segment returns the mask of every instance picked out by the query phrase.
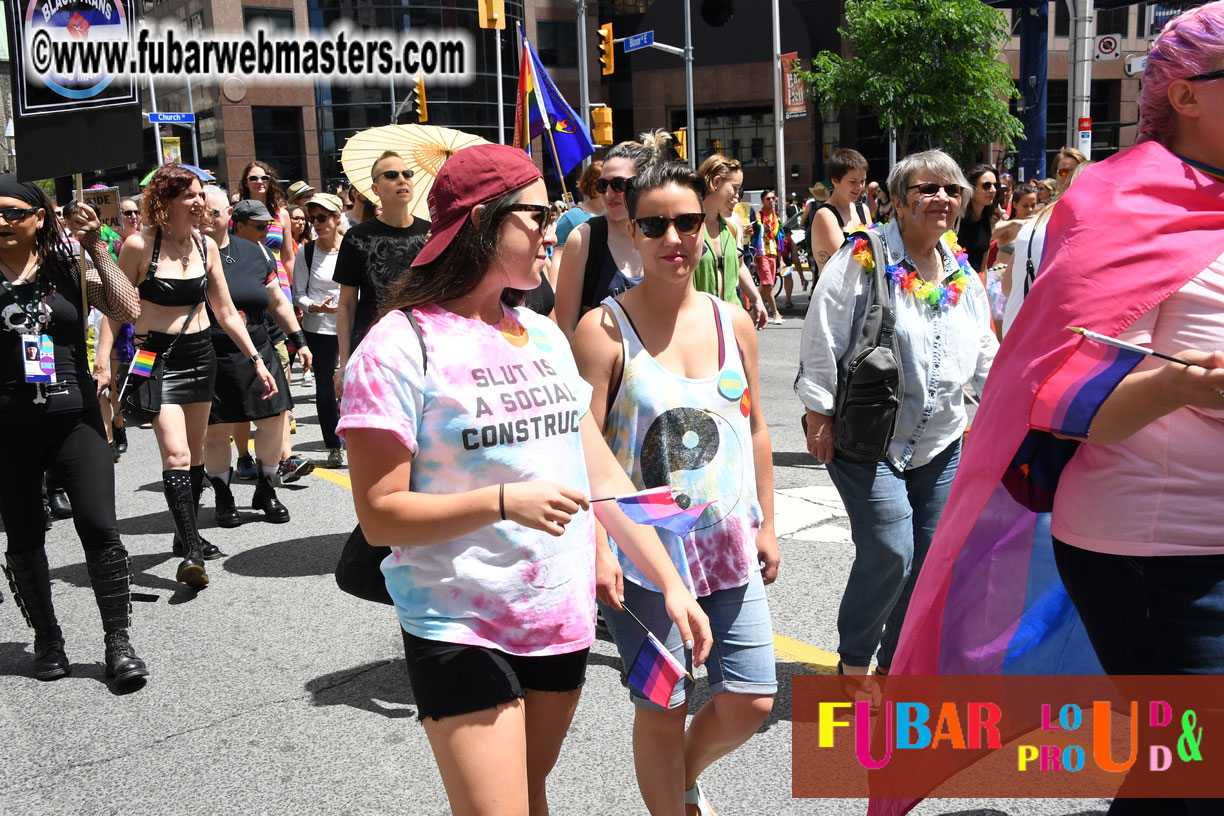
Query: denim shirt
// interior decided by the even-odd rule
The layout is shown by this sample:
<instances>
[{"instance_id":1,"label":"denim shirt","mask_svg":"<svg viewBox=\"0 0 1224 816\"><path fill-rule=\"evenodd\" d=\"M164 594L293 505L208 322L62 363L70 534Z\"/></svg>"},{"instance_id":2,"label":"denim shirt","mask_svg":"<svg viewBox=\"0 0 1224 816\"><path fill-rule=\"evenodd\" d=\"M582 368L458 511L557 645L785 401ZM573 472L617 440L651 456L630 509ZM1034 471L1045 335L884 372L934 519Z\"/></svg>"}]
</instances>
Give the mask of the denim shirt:
<instances>
[{"instance_id":1,"label":"denim shirt","mask_svg":"<svg viewBox=\"0 0 1224 816\"><path fill-rule=\"evenodd\" d=\"M890 282L904 381L902 405L886 460L899 471L924 466L963 434L967 422L962 388L970 382L980 395L998 346L992 327L988 297L977 274L967 273L968 287L956 304L936 312ZM800 366L794 389L807 409L826 415L833 415L838 378L838 362L848 351L861 328L874 280L853 257L853 240L848 240L823 267L808 308L801 339ZM881 232L889 266L908 257L894 219ZM960 269L943 237L938 245L945 277Z\"/></svg>"}]
</instances>

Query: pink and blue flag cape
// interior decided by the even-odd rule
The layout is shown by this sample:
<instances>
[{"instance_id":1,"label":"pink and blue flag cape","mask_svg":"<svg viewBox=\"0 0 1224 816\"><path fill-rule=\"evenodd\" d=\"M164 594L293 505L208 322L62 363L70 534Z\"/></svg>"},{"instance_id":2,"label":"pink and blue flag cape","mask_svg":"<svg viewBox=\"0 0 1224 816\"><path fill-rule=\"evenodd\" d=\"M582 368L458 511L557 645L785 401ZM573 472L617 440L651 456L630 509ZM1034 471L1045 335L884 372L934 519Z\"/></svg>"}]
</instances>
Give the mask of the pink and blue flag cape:
<instances>
[{"instance_id":1,"label":"pink and blue flag cape","mask_svg":"<svg viewBox=\"0 0 1224 816\"><path fill-rule=\"evenodd\" d=\"M1224 183L1192 167L1157 143L1145 142L1084 170L1056 205L1049 221L1041 272L995 360L944 511L910 603L892 673L916 675L1091 674L1102 672L1080 619L1058 577L1050 536L1050 512L1061 472L1086 434L1097 409L1142 355L1095 343L1065 329L1077 325L1113 337L1184 285L1224 252ZM909 811L919 800L872 799L868 816L898 816Z\"/></svg>"},{"instance_id":2,"label":"pink and blue flag cape","mask_svg":"<svg viewBox=\"0 0 1224 816\"><path fill-rule=\"evenodd\" d=\"M635 523L655 526L665 529L682 538L688 534L696 523L704 510L715 502L708 502L682 509L675 501L671 487L662 486L623 496L618 496L615 500L622 511Z\"/></svg>"},{"instance_id":3,"label":"pink and blue flag cape","mask_svg":"<svg viewBox=\"0 0 1224 816\"><path fill-rule=\"evenodd\" d=\"M677 681L686 674L685 669L649 630L628 673L628 682L650 700L660 706L667 707Z\"/></svg>"}]
</instances>

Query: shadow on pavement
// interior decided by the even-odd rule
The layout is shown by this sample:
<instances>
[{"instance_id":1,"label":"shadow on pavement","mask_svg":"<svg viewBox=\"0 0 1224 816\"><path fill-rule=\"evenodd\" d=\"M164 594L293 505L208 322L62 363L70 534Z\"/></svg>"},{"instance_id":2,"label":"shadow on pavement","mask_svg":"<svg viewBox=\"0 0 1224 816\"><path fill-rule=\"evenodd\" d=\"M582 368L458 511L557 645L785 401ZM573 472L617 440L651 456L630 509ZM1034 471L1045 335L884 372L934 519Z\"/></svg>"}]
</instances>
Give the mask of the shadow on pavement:
<instances>
[{"instance_id":1,"label":"shadow on pavement","mask_svg":"<svg viewBox=\"0 0 1224 816\"><path fill-rule=\"evenodd\" d=\"M826 467L805 451L796 452L782 451L773 451L773 466L780 467L799 468L813 470L822 470Z\"/></svg>"},{"instance_id":2,"label":"shadow on pavement","mask_svg":"<svg viewBox=\"0 0 1224 816\"><path fill-rule=\"evenodd\" d=\"M281 541L231 555L222 562L226 571L250 577L301 577L333 574L341 551L349 533L343 532Z\"/></svg>"},{"instance_id":3,"label":"shadow on pavement","mask_svg":"<svg viewBox=\"0 0 1224 816\"><path fill-rule=\"evenodd\" d=\"M347 705L392 719L402 719L416 716L415 703L408 680L404 660L401 658L370 663L321 676L308 682L305 687L312 696L312 703L317 706Z\"/></svg>"},{"instance_id":4,"label":"shadow on pavement","mask_svg":"<svg viewBox=\"0 0 1224 816\"><path fill-rule=\"evenodd\" d=\"M103 684L115 696L124 696L140 690L146 684L143 679L122 687L113 686L105 676L105 663L99 658L85 663L73 658L89 656L96 658L105 651L101 637L93 644L77 644L76 649L71 641L67 642L65 648L70 664L70 674L54 681L35 681L31 672L33 630L27 630L30 635L30 643L14 642L0 642L0 676L25 677L33 682L54 683L69 683L82 680Z\"/></svg>"}]
</instances>

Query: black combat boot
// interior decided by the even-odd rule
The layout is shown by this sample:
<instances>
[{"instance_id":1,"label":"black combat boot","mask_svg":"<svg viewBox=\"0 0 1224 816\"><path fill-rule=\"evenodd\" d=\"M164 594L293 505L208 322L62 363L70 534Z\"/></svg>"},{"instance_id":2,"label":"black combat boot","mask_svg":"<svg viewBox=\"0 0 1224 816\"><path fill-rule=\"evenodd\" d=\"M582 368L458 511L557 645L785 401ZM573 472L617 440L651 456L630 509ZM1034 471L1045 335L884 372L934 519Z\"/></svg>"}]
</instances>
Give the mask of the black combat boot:
<instances>
[{"instance_id":1,"label":"black combat boot","mask_svg":"<svg viewBox=\"0 0 1224 816\"><path fill-rule=\"evenodd\" d=\"M148 676L149 672L143 660L137 656L129 640L127 629L130 625L130 569L126 550L121 546L113 546L86 554L86 564L98 605L105 635L106 676L120 686Z\"/></svg>"},{"instance_id":2,"label":"black combat boot","mask_svg":"<svg viewBox=\"0 0 1224 816\"><path fill-rule=\"evenodd\" d=\"M195 589L200 589L206 586L209 580L204 567L201 545L195 519L195 510L189 473L181 470L165 470L163 474L163 487L178 539L182 543L183 557L176 574L176 579Z\"/></svg>"},{"instance_id":3,"label":"black combat boot","mask_svg":"<svg viewBox=\"0 0 1224 816\"><path fill-rule=\"evenodd\" d=\"M191 482L191 488L193 499L193 509L196 521L196 528L200 543L201 558L206 561L218 559L224 555L220 549L205 538L199 531L198 521L200 504L205 478L205 469L203 465L197 465L190 468L188 472ZM180 538L176 532L172 548L172 552L176 555L183 556L185 552Z\"/></svg>"},{"instance_id":4,"label":"black combat boot","mask_svg":"<svg viewBox=\"0 0 1224 816\"><path fill-rule=\"evenodd\" d=\"M264 474L262 463L257 460L257 485L252 504L253 509L263 511L268 522L277 523L286 523L290 521L290 515L288 509L278 500L270 477Z\"/></svg>"},{"instance_id":5,"label":"black combat boot","mask_svg":"<svg viewBox=\"0 0 1224 816\"><path fill-rule=\"evenodd\" d=\"M208 477L213 488L215 497L215 516L218 526L225 528L231 528L239 526L241 522L230 487L229 481L233 476L233 471L231 467L227 480L215 477Z\"/></svg>"},{"instance_id":6,"label":"black combat boot","mask_svg":"<svg viewBox=\"0 0 1224 816\"><path fill-rule=\"evenodd\" d=\"M44 548L39 548L26 552L9 552L4 570L17 605L29 626L35 630L33 673L38 680L53 680L70 674L70 666L65 653L63 635L55 615L52 601L48 562Z\"/></svg>"}]
</instances>

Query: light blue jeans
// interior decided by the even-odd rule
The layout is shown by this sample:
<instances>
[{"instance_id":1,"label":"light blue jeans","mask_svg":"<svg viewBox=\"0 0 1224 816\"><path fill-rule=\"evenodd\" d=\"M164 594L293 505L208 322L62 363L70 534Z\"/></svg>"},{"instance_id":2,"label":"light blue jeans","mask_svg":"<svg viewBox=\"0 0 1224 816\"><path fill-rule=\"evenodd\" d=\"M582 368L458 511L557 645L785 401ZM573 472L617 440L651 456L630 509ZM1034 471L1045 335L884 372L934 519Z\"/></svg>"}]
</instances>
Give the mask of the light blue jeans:
<instances>
[{"instance_id":1,"label":"light blue jeans","mask_svg":"<svg viewBox=\"0 0 1224 816\"><path fill-rule=\"evenodd\" d=\"M859 463L838 454L827 468L849 515L856 554L838 613L839 655L846 665L867 666L878 650L878 665L890 669L912 591L947 499L959 460L961 444L959 439L925 465L898 473L888 462Z\"/></svg>"},{"instance_id":2,"label":"light blue jeans","mask_svg":"<svg viewBox=\"0 0 1224 816\"><path fill-rule=\"evenodd\" d=\"M713 642L706 665L710 694L715 695L724 692L753 695L774 695L777 691L772 626L765 589L760 572L756 569L745 586L717 591L696 600L710 620ZM692 654L684 649L678 629L667 615L662 594L639 586L626 579L624 583L624 606L641 620L688 671L692 672ZM645 630L629 614L612 609L601 602L599 606L623 661L622 680L645 640ZM683 677L675 686L668 708L676 708L687 701L693 682ZM631 701L638 707L657 711L663 709L630 686Z\"/></svg>"}]
</instances>

